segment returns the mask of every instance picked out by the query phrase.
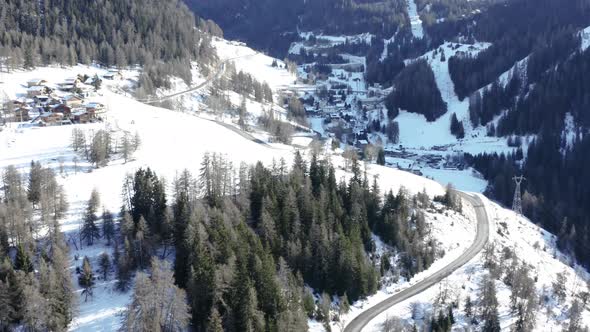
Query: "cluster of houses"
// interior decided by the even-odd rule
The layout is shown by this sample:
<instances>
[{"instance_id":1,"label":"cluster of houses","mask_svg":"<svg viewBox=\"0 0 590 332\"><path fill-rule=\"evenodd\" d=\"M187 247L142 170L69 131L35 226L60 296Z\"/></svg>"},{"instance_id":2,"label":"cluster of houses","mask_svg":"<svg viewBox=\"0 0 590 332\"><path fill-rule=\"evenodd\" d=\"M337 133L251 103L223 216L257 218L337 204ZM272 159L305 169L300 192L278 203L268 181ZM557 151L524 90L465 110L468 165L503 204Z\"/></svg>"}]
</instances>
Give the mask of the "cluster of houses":
<instances>
[{"instance_id":1,"label":"cluster of houses","mask_svg":"<svg viewBox=\"0 0 590 332\"><path fill-rule=\"evenodd\" d=\"M102 81L98 76L78 75L78 76L66 79L56 84L51 84L43 79L31 79L26 84L26 94L12 101L10 107L5 107L4 121L12 122L28 122L40 126L52 126L79 123L83 124L104 120L105 106L101 103L87 101L95 96ZM107 75L103 75L103 79L116 79L116 73L110 71Z\"/></svg>"}]
</instances>

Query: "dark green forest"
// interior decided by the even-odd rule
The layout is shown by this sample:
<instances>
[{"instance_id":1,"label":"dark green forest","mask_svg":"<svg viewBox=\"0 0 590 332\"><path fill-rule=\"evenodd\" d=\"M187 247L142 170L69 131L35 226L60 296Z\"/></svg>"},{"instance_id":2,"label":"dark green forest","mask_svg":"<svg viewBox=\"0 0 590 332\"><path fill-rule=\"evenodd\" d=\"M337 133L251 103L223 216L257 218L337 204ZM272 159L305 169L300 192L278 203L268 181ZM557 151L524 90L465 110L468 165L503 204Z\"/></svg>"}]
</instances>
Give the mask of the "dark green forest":
<instances>
[{"instance_id":1,"label":"dark green forest","mask_svg":"<svg viewBox=\"0 0 590 332\"><path fill-rule=\"evenodd\" d=\"M391 273L407 278L429 267L441 253L434 242L427 240L428 229L423 212L434 204L424 192L412 197L403 188L396 194L390 192L384 197L376 179L368 179L356 157L352 160L350 180L336 180L336 171L329 163L314 156L307 163L298 152L291 167L280 161L267 168L260 163L253 166L243 164L236 168L221 155L206 154L196 175L183 170L168 187L149 167L128 175L122 185L122 207L118 216L106 210L100 211L100 192L93 191L84 209L83 222L79 235L80 245L91 246L104 241L113 248L112 254L103 253L95 267L88 258L83 258L76 272L84 301L91 300L99 270L102 279L108 280L114 272L116 290L123 291L134 290L133 301L123 318L123 326L141 326L151 329L163 323L142 313L150 303L168 300L175 304L165 312L174 317L173 324L180 326L191 324L196 331L211 331L216 324L226 331L262 330L267 331L306 330L308 317L328 323L332 318L328 305L330 297L339 297L343 305L375 293L382 274ZM32 329L65 330L72 318L72 284L70 272L66 267L68 247L58 226L68 206L62 187L56 184L53 171L33 162L28 174L22 175L10 166L3 174L0 207L0 306L4 315L0 319L3 327L22 325ZM372 232L402 255L398 261L376 255ZM450 188L446 196L436 198L450 208L462 209ZM157 285L168 288L177 294L171 299L148 290ZM49 236L41 242L32 238L41 227L49 227ZM48 301L34 312L25 308L42 298ZM175 256L173 267L158 261L171 253ZM42 215L38 224L36 214ZM143 273L152 270L150 277ZM165 283L172 280L177 286ZM131 282L135 275L135 287Z\"/></svg>"},{"instance_id":2,"label":"dark green forest","mask_svg":"<svg viewBox=\"0 0 590 332\"><path fill-rule=\"evenodd\" d=\"M95 62L105 66L115 66L120 67L142 65L151 83L157 86L167 86L167 75L176 75L190 83L190 75L191 61L197 61L205 68L215 61L215 53L210 45L208 35L194 29L196 24L194 16L183 3L177 0L155 1L120 0L110 1L77 1L65 0L17 1L1 0L0 5L0 56L7 57L6 61L9 68L31 68L39 65L56 64L73 65L78 63L89 64Z\"/></svg>"}]
</instances>

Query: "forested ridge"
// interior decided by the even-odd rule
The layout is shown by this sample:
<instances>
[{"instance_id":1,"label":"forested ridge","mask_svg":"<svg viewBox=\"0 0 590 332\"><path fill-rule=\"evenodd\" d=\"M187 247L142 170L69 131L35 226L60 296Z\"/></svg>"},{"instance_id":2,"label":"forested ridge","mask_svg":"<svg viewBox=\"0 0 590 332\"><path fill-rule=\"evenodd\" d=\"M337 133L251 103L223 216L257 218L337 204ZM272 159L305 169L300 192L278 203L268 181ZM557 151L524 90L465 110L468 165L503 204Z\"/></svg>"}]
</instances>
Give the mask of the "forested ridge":
<instances>
[{"instance_id":1,"label":"forested ridge","mask_svg":"<svg viewBox=\"0 0 590 332\"><path fill-rule=\"evenodd\" d=\"M588 255L590 248L587 244L589 234L588 223L589 207L587 186L588 142L588 108L587 75L590 53L586 51L576 53L556 68L543 74L533 87L518 94L518 101L506 105L507 112L489 134L506 135L528 135L533 134L537 136L528 147L524 161L522 150L511 156L485 155L476 157L475 165L490 181L490 194L508 205L511 204L514 187L511 176L522 173L527 178L523 203L525 215L540 223L559 236L562 249L574 255L582 264L589 264ZM484 104L493 105L492 110L504 110L497 103L497 95L485 95L474 105ZM573 125L569 130L572 138L569 142L563 134L569 125ZM518 138L513 141L517 146L521 146L523 140ZM573 123L567 125L565 119L569 117Z\"/></svg>"},{"instance_id":2,"label":"forested ridge","mask_svg":"<svg viewBox=\"0 0 590 332\"><path fill-rule=\"evenodd\" d=\"M304 31L321 31L327 34L343 35L351 35L369 32L381 36L392 36L400 26L409 26L405 1L395 0L327 0L307 1L299 0L291 1L271 0L257 1L235 0L207 1L197 0L185 0L188 6L198 15L204 18L211 19L220 25L228 38L243 40L256 48L264 50L278 57L284 57L292 41L297 39L296 33L297 29Z\"/></svg>"},{"instance_id":3,"label":"forested ridge","mask_svg":"<svg viewBox=\"0 0 590 332\"><path fill-rule=\"evenodd\" d=\"M391 120L398 114L400 109L410 112L424 115L427 121L434 121L439 117L447 112L447 105L442 99L440 92L436 84L434 74L430 66L426 60L418 60L403 69L395 79L393 83L394 88L386 100L386 106Z\"/></svg>"},{"instance_id":4,"label":"forested ridge","mask_svg":"<svg viewBox=\"0 0 590 332\"><path fill-rule=\"evenodd\" d=\"M376 179L371 180L362 172L360 163L355 157L351 163L352 178L336 181L335 169L327 162L314 155L308 163L297 153L292 167L278 161L270 167L241 165L237 168L219 154L205 154L197 175L184 170L168 185L150 169L141 169L127 176L122 186L122 207L118 216L107 210L100 211L100 193L94 190L85 205L79 234L65 234L70 245L78 237L81 246L93 246L102 243L112 247L95 261L80 257L77 275L83 301L91 301L97 279L115 278L114 286L117 291L133 291L132 300L122 318L124 328L132 326L150 330L172 326L182 328L191 325L196 331L237 331L252 330L263 331L306 330L308 316L326 323L335 318L330 311L333 296L338 296L344 313L347 304L376 292L381 276L387 273L407 278L427 268L442 253L429 237L423 211L432 208L432 202L424 192L412 198L403 188L396 194L390 192L383 198ZM2 173L2 193L0 205L0 306L2 310L0 325L4 328L23 326L30 329L65 330L71 320L75 308L70 270L64 267L68 262L68 249L58 225L69 207L62 187L56 184L53 171L33 162L28 174L22 175L11 166ZM402 255L395 261L388 255L376 256L372 232ZM437 198L450 208L461 210L460 203L450 188L446 196ZM159 259L174 254L173 266ZM41 297L47 301L35 306L36 311L29 310ZM49 228L47 237L37 232ZM322 294L317 301L311 293ZM159 314L149 315L150 310L157 310ZM164 308L157 303L169 303Z\"/></svg>"},{"instance_id":5,"label":"forested ridge","mask_svg":"<svg viewBox=\"0 0 590 332\"><path fill-rule=\"evenodd\" d=\"M156 86L167 85L166 75L176 75L190 82L191 61L198 61L204 68L215 60L215 53L210 44L208 35L195 28L196 24L194 16L183 3L178 0L157 1L153 0L76 1L66 0L44 0L40 1L20 0L15 1L1 0L0 5L0 56L4 58L9 68L23 67L27 68L55 63L59 64L72 65L79 63L88 64L96 62L105 66L116 66L120 67L142 65Z\"/></svg>"},{"instance_id":6,"label":"forested ridge","mask_svg":"<svg viewBox=\"0 0 590 332\"><path fill-rule=\"evenodd\" d=\"M493 43L490 47L474 56L459 55L449 58L449 70L455 86L455 90L460 99L467 97L476 90L492 82L501 74L510 69L515 62L524 58L534 51L547 46L566 35L573 35L582 28L588 26L590 21L590 7L586 1L568 1L564 2L552 0L533 1L529 0L517 0L504 4L494 5L477 17L474 25L465 25L460 33L466 37L472 37L476 40Z\"/></svg>"}]
</instances>

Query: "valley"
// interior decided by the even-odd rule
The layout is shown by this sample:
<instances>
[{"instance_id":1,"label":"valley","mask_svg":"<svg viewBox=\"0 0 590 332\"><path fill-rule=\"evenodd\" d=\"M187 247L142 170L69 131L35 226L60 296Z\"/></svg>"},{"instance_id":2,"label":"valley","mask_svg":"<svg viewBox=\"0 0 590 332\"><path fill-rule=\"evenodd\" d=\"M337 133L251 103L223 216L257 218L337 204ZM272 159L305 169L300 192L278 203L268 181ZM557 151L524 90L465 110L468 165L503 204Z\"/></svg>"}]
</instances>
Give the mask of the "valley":
<instances>
[{"instance_id":1,"label":"valley","mask_svg":"<svg viewBox=\"0 0 590 332\"><path fill-rule=\"evenodd\" d=\"M308 331L312 332L473 331L587 331L590 321L590 296L587 171L590 124L586 108L590 7L578 2L558 5L555 0L462 1L374 0L263 1L223 0L214 3L198 0L166 0L161 4L119 0L104 6L55 3L2 3L0 17L0 330L61 331ZM512 181L523 174L523 190Z\"/></svg>"}]
</instances>

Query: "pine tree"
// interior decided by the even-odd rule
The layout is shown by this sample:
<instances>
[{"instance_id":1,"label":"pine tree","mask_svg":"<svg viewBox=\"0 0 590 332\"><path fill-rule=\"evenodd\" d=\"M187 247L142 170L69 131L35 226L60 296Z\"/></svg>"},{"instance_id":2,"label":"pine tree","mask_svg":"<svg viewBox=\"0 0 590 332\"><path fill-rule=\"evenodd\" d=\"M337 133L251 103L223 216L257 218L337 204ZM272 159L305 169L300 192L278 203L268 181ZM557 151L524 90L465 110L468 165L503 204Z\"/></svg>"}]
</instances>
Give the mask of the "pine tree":
<instances>
[{"instance_id":1,"label":"pine tree","mask_svg":"<svg viewBox=\"0 0 590 332\"><path fill-rule=\"evenodd\" d=\"M104 238L107 240L107 246L110 246L111 242L111 240L113 240L115 236L115 231L114 218L111 212L107 210L104 210L102 216L103 226L103 230L102 228Z\"/></svg>"},{"instance_id":2,"label":"pine tree","mask_svg":"<svg viewBox=\"0 0 590 332\"><path fill-rule=\"evenodd\" d=\"M132 153L132 143L127 133L126 132L121 140L121 148L120 148L124 162L126 164L131 157Z\"/></svg>"},{"instance_id":3,"label":"pine tree","mask_svg":"<svg viewBox=\"0 0 590 332\"><path fill-rule=\"evenodd\" d=\"M185 237L186 228L189 223L191 212L189 206L189 195L184 191L180 191L176 198L176 201L173 208L174 220L174 242L176 250L175 249L174 272L175 280L180 288L186 288L188 277L188 270L189 272L188 261L189 253L187 241ZM194 223L198 223L198 221L194 221Z\"/></svg>"},{"instance_id":4,"label":"pine tree","mask_svg":"<svg viewBox=\"0 0 590 332\"><path fill-rule=\"evenodd\" d=\"M99 204L100 204L100 200L98 192L94 189L91 194L91 198L88 201L84 217L84 222L80 234L81 240L86 240L88 246L93 244L95 240L100 238L100 232L98 227L96 223L98 219L96 216L96 212Z\"/></svg>"},{"instance_id":5,"label":"pine tree","mask_svg":"<svg viewBox=\"0 0 590 332\"><path fill-rule=\"evenodd\" d=\"M82 295L86 296L85 297L85 302L87 301L89 296L92 297L94 288L94 276L92 268L89 260L86 255L83 260L83 263L78 280L79 285L83 288Z\"/></svg>"},{"instance_id":6,"label":"pine tree","mask_svg":"<svg viewBox=\"0 0 590 332\"><path fill-rule=\"evenodd\" d=\"M222 321L222 319L216 306L214 306L211 311L211 313L208 320L207 329L208 332L224 332Z\"/></svg>"},{"instance_id":7,"label":"pine tree","mask_svg":"<svg viewBox=\"0 0 590 332\"><path fill-rule=\"evenodd\" d=\"M174 285L174 280L169 262L156 260L154 257L151 262L151 274L149 277L143 273L138 273L136 280L133 297L123 316L121 330L126 331L182 331L187 328L190 318L189 309L187 304L185 292Z\"/></svg>"},{"instance_id":8,"label":"pine tree","mask_svg":"<svg viewBox=\"0 0 590 332\"><path fill-rule=\"evenodd\" d=\"M237 274L234 279L232 286L233 291L232 306L235 319L235 329L238 331L252 332L262 330L263 328L258 307L256 291L253 286L247 270L246 264L239 259L237 265Z\"/></svg>"},{"instance_id":9,"label":"pine tree","mask_svg":"<svg viewBox=\"0 0 590 332\"><path fill-rule=\"evenodd\" d=\"M9 323L14 315L14 309L12 305L11 300L10 294L9 285L1 280L0 281L0 330L8 330Z\"/></svg>"},{"instance_id":10,"label":"pine tree","mask_svg":"<svg viewBox=\"0 0 590 332\"><path fill-rule=\"evenodd\" d=\"M342 314L346 314L349 312L350 308L350 304L347 296L345 292L344 295L340 297L339 306L341 316Z\"/></svg>"},{"instance_id":11,"label":"pine tree","mask_svg":"<svg viewBox=\"0 0 590 332\"><path fill-rule=\"evenodd\" d=\"M467 296L465 302L464 308L464 312L466 317L472 317L473 313L473 304L470 297L471 296Z\"/></svg>"},{"instance_id":12,"label":"pine tree","mask_svg":"<svg viewBox=\"0 0 590 332\"><path fill-rule=\"evenodd\" d=\"M104 252L99 256L99 264L101 272L103 275L103 280L107 280L107 278L109 271L111 267L111 263L110 258L108 253Z\"/></svg>"},{"instance_id":13,"label":"pine tree","mask_svg":"<svg viewBox=\"0 0 590 332\"><path fill-rule=\"evenodd\" d=\"M69 269L69 262L67 256L67 247L60 232L55 237L51 258L51 268L54 274L54 281L51 288L50 296L53 300L51 303L51 313L53 324L53 330L58 330L66 327L71 321L73 317L73 305L74 299L73 286Z\"/></svg>"},{"instance_id":14,"label":"pine tree","mask_svg":"<svg viewBox=\"0 0 590 332\"><path fill-rule=\"evenodd\" d=\"M21 243L17 247L17 251L14 265L14 269L23 271L27 273L33 272L33 264L29 255L25 248Z\"/></svg>"},{"instance_id":15,"label":"pine tree","mask_svg":"<svg viewBox=\"0 0 590 332\"><path fill-rule=\"evenodd\" d=\"M385 152L383 148L381 147L380 146L378 153L377 160L377 164L381 165L385 165Z\"/></svg>"},{"instance_id":16,"label":"pine tree","mask_svg":"<svg viewBox=\"0 0 590 332\"><path fill-rule=\"evenodd\" d=\"M117 265L117 282L116 287L118 291L124 292L128 290L129 288L131 276L131 271L132 259L130 256L128 246L129 248L129 241L125 238L125 247L126 249L124 254L119 257Z\"/></svg>"},{"instance_id":17,"label":"pine tree","mask_svg":"<svg viewBox=\"0 0 590 332\"><path fill-rule=\"evenodd\" d=\"M41 189L43 173L43 169L40 163L38 162L31 161L31 165L29 175L27 192L27 196L29 200L33 205L37 205L40 201L41 197Z\"/></svg>"},{"instance_id":18,"label":"pine tree","mask_svg":"<svg viewBox=\"0 0 590 332\"><path fill-rule=\"evenodd\" d=\"M199 238L199 234L193 235L193 243L190 252L191 254L189 258L190 264L190 277L188 285L188 291L193 315L192 316L193 326L198 330L205 330L207 319L207 313L211 312L215 290L215 276L214 263L208 249L202 245Z\"/></svg>"},{"instance_id":19,"label":"pine tree","mask_svg":"<svg viewBox=\"0 0 590 332\"><path fill-rule=\"evenodd\" d=\"M496 295L496 291L494 281L489 275L486 275L482 281L482 308L482 317L485 322L483 328L484 331L489 332L499 332L501 331L498 312L498 301Z\"/></svg>"}]
</instances>

